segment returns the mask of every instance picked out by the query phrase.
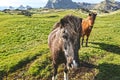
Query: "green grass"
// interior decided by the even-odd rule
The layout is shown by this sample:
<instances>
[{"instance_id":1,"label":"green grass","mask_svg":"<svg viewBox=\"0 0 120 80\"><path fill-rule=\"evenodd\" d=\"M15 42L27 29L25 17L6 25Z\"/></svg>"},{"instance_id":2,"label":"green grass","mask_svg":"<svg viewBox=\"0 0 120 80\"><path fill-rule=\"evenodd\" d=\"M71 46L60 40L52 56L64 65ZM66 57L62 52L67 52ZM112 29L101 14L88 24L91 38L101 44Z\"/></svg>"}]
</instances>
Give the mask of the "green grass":
<instances>
[{"instance_id":1,"label":"green grass","mask_svg":"<svg viewBox=\"0 0 120 80\"><path fill-rule=\"evenodd\" d=\"M40 75L41 78L45 77L49 77L51 73L50 71L52 70L52 66L50 58L49 53L45 54L44 53L41 57L31 64L30 69L29 67L28 73L29 75L38 76L39 77Z\"/></svg>"},{"instance_id":2,"label":"green grass","mask_svg":"<svg viewBox=\"0 0 120 80\"><path fill-rule=\"evenodd\" d=\"M9 74L8 75L8 80L12 80L12 75L16 74L15 72L20 69L26 67L27 63L29 66L26 72L21 76L31 79L43 79L48 78L51 76L52 68L51 64L50 53L47 44L47 39L48 35L52 29L52 26L64 16L67 14L72 14L81 17L85 18L87 15L82 13L77 10L65 10L57 12L53 11L48 13L34 14L31 18L20 15L11 15L0 12L0 79L2 79L3 75ZM82 47L80 51L79 52L80 57L79 55L80 60L81 60L92 63L92 64L97 65L97 69L96 73L95 80L120 80L120 15L119 11L113 14L104 15L100 16L98 15L93 29L89 39L89 47Z\"/></svg>"}]
</instances>

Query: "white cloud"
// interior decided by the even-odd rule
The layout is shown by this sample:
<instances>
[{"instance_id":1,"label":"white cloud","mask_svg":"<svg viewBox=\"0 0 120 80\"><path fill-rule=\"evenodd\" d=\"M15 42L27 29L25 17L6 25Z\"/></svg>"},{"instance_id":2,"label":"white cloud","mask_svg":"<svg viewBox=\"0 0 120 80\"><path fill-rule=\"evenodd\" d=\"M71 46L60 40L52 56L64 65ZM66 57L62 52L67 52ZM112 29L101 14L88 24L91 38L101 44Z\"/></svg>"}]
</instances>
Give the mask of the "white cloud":
<instances>
[{"instance_id":1,"label":"white cloud","mask_svg":"<svg viewBox=\"0 0 120 80\"><path fill-rule=\"evenodd\" d=\"M6 5L10 4L10 2L6 0L0 0L0 6L8 6Z\"/></svg>"}]
</instances>

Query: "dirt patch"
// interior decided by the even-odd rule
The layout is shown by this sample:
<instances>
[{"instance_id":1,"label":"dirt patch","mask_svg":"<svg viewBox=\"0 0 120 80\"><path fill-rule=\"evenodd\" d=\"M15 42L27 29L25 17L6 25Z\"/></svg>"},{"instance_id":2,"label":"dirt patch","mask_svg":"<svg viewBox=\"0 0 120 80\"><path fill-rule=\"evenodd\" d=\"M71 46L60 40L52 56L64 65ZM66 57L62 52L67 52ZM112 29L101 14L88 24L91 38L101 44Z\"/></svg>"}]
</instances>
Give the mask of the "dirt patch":
<instances>
[{"instance_id":1,"label":"dirt patch","mask_svg":"<svg viewBox=\"0 0 120 80\"><path fill-rule=\"evenodd\" d=\"M94 65L86 62L81 62L81 66L76 70L70 70L68 74L69 76L69 80L95 80L95 77L97 74L98 73L97 66ZM62 68L58 73L57 75L58 79L59 80L63 80L64 78L64 72ZM50 78L39 79L42 80L51 80L52 76L48 77ZM59 66L62 67L64 66Z\"/></svg>"}]
</instances>

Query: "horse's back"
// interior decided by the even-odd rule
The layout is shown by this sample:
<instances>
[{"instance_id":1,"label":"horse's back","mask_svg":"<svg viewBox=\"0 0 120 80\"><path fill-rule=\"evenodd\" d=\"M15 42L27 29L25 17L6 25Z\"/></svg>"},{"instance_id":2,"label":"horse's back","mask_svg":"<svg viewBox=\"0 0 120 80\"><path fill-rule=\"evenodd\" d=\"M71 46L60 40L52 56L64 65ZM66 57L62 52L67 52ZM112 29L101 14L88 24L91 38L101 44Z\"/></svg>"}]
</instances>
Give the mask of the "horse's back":
<instances>
[{"instance_id":1,"label":"horse's back","mask_svg":"<svg viewBox=\"0 0 120 80\"><path fill-rule=\"evenodd\" d=\"M48 45L51 50L57 48L58 46L57 45L59 44L58 40L59 42L60 32L60 28L59 27L55 29L49 34L48 39Z\"/></svg>"},{"instance_id":2,"label":"horse's back","mask_svg":"<svg viewBox=\"0 0 120 80\"><path fill-rule=\"evenodd\" d=\"M55 29L49 34L48 39L48 45L50 49L52 44L52 43L56 36L56 34L57 30Z\"/></svg>"}]
</instances>

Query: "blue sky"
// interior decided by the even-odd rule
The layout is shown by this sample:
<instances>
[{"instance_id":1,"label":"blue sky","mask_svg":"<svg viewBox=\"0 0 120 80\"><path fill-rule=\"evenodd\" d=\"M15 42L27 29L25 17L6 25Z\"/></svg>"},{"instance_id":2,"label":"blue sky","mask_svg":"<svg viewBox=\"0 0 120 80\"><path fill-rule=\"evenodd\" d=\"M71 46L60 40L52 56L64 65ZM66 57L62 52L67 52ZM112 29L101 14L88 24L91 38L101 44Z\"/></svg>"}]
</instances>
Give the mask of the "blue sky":
<instances>
[{"instance_id":1,"label":"blue sky","mask_svg":"<svg viewBox=\"0 0 120 80\"><path fill-rule=\"evenodd\" d=\"M0 6L11 6L18 7L20 5L25 5L23 6L29 5L33 7L42 7L46 5L44 4L46 4L48 0L0 0ZM104 0L73 0L71 1L78 2L85 2L94 3L98 3ZM119 1L120 1L120 0L116 0Z\"/></svg>"}]
</instances>

